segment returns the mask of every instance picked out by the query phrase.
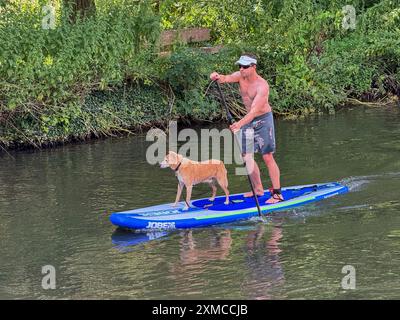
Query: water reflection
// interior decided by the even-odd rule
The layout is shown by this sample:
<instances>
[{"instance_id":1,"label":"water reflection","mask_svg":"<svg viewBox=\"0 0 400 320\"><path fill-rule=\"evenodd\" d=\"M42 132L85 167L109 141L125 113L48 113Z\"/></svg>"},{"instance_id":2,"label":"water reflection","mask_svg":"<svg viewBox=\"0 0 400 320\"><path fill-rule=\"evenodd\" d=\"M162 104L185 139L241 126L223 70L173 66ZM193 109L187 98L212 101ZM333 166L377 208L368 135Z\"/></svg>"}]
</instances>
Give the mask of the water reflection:
<instances>
[{"instance_id":1,"label":"water reflection","mask_svg":"<svg viewBox=\"0 0 400 320\"><path fill-rule=\"evenodd\" d=\"M196 240L192 229L184 232L180 241L180 263L181 267L203 261L218 260L225 260L229 255L232 243L231 230L228 229L224 230L215 230L204 242L199 239Z\"/></svg>"},{"instance_id":2,"label":"water reflection","mask_svg":"<svg viewBox=\"0 0 400 320\"><path fill-rule=\"evenodd\" d=\"M195 296L197 294L202 295L214 277L218 280L219 285L225 281L228 288L232 279L240 283L240 291L242 296L247 299L276 299L276 290L284 285L285 279L280 257L281 252L280 243L283 237L282 226L282 218L277 218L267 224L263 223L228 226L204 229L191 229L179 231L155 231L144 233L130 232L117 229L112 236L112 243L116 245L114 248L122 252L128 252L139 248L144 249L139 245L152 241L169 238L169 242L174 240L175 245L169 248L167 253L169 257L169 250L173 251L180 250L173 261L169 259L163 276L174 283L173 288L181 288L181 294ZM242 265L243 269L236 266ZM236 260L239 256L241 261Z\"/></svg>"},{"instance_id":3,"label":"water reflection","mask_svg":"<svg viewBox=\"0 0 400 320\"><path fill-rule=\"evenodd\" d=\"M114 248L122 252L128 252L133 250L133 247L147 242L165 237L170 233L166 231L150 231L146 233L140 232L141 233L120 229L116 229L111 238L112 239L112 243L116 245Z\"/></svg>"},{"instance_id":4,"label":"water reflection","mask_svg":"<svg viewBox=\"0 0 400 320\"><path fill-rule=\"evenodd\" d=\"M271 293L279 287L284 285L285 279L283 270L279 255L282 251L279 246L283 236L282 229L282 222L278 220L278 223L273 224L271 233L267 235L267 226L264 224L259 224L254 231L249 232L246 238L245 245L246 255L245 255L247 270L248 268L247 279L243 288L246 296L251 299L273 299L275 295Z\"/></svg>"}]
</instances>

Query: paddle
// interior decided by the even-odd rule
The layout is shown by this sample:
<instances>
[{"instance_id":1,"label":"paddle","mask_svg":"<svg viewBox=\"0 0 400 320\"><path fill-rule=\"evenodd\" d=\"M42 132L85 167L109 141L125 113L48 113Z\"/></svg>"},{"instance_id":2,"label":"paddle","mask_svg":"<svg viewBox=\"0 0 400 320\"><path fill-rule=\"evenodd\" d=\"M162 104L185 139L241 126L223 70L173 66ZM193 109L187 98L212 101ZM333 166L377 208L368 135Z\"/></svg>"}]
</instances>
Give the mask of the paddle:
<instances>
[{"instance_id":1,"label":"paddle","mask_svg":"<svg viewBox=\"0 0 400 320\"><path fill-rule=\"evenodd\" d=\"M225 110L229 124L231 125L236 122L235 121L230 112L228 108L223 94L220 87L219 82L215 81L222 103L223 106ZM246 169L248 179L251 189L253 193L253 197L254 197L258 212L260 218L263 219L258 199L254 189L253 184L248 173L246 163L243 158L244 166ZM239 149L241 154L242 154L242 150L241 150L237 135L235 134L234 133L235 140Z\"/></svg>"}]
</instances>

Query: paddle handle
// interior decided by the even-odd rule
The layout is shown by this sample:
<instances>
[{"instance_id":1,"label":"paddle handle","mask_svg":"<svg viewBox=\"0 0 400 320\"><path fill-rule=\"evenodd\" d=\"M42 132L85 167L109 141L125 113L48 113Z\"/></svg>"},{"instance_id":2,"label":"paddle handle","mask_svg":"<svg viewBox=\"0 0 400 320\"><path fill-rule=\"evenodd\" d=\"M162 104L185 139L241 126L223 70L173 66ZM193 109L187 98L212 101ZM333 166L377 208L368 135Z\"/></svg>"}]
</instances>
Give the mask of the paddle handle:
<instances>
[{"instance_id":1,"label":"paddle handle","mask_svg":"<svg viewBox=\"0 0 400 320\"><path fill-rule=\"evenodd\" d=\"M231 124L235 123L235 120L231 114L228 107L227 106L225 99L220 86L218 82L216 81L215 81L222 103L226 113L229 124Z\"/></svg>"}]
</instances>

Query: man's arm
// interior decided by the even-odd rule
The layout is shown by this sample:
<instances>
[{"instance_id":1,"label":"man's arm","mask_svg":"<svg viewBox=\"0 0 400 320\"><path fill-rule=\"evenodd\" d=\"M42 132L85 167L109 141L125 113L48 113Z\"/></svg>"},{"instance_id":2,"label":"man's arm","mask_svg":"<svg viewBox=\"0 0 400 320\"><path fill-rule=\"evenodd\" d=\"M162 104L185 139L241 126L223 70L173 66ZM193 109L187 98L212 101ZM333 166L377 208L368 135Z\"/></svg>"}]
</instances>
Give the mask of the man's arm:
<instances>
[{"instance_id":1,"label":"man's arm","mask_svg":"<svg viewBox=\"0 0 400 320\"><path fill-rule=\"evenodd\" d=\"M219 74L216 72L211 73L210 75L210 79L214 81L217 80L219 84L220 83L232 83L239 82L240 80L240 72L238 71L239 72L235 72L229 75L225 75Z\"/></svg>"}]
</instances>

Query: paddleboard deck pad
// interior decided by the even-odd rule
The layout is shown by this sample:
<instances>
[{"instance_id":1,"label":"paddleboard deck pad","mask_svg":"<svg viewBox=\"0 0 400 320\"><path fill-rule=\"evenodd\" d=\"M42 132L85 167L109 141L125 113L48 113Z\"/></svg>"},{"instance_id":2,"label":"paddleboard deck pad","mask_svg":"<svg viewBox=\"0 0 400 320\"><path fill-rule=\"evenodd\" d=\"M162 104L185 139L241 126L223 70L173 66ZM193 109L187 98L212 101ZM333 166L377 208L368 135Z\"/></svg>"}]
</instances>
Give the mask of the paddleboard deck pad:
<instances>
[{"instance_id":1,"label":"paddleboard deck pad","mask_svg":"<svg viewBox=\"0 0 400 320\"><path fill-rule=\"evenodd\" d=\"M230 203L225 206L225 196L216 197L212 203L208 198L193 200L191 206L188 210L183 210L185 206L185 202L180 202L173 208L173 203L160 205L120 212L115 212L110 215L110 220L112 224L122 228L141 230L167 230L204 227L217 224L228 223L253 217L258 216L257 206L253 197L246 198L241 194L234 194L229 197ZM287 187L282 189L282 194L285 200L274 204L265 204L265 201L269 199L271 195L267 189L263 195L258 197L261 211L263 215L267 214L274 211L287 209L328 198L348 192L348 187L336 182Z\"/></svg>"}]
</instances>

